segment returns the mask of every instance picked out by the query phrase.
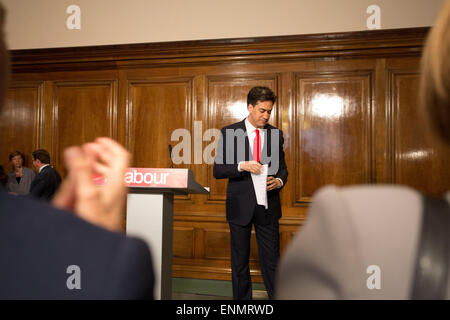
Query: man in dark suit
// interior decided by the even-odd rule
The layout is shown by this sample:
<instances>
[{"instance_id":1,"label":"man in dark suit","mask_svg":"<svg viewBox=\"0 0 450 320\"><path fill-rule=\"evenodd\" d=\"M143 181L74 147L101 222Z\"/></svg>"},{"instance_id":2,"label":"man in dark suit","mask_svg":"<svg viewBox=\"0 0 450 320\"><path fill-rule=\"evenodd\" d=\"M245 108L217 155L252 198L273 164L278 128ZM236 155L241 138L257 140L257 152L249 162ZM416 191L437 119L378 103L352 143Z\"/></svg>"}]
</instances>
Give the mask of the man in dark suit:
<instances>
[{"instance_id":1,"label":"man in dark suit","mask_svg":"<svg viewBox=\"0 0 450 320\"><path fill-rule=\"evenodd\" d=\"M288 173L285 161L283 147L284 141L282 131L268 124L269 118L276 100L274 93L268 87L255 87L250 90L247 97L248 117L242 121L222 128L213 170L214 178L219 179L228 178L226 206L226 214L230 229L231 247L232 281L234 299L252 299L252 290L249 263L251 229L255 226L259 255L259 259L264 283L270 299L274 296L274 283L275 273L279 257L279 226L278 221L281 216L281 208L279 192L286 182ZM262 173L264 163L268 165L267 187L257 194L256 190L259 186L253 182L258 180L256 176Z\"/></svg>"},{"instance_id":2,"label":"man in dark suit","mask_svg":"<svg viewBox=\"0 0 450 320\"><path fill-rule=\"evenodd\" d=\"M121 146L109 138L99 138L93 143L71 148L65 151L65 161L68 175L53 201L54 205L65 210L57 209L34 199L10 195L0 189L0 299L152 299L154 281L151 257L148 246L142 240L131 238L119 233L123 219L121 215L126 199L126 188L123 182L123 175L129 163L129 153ZM4 102L8 75L8 63L3 34L4 11L0 3L0 112ZM108 181L102 189L95 186L92 180L92 171L100 172Z\"/></svg>"},{"instance_id":3,"label":"man in dark suit","mask_svg":"<svg viewBox=\"0 0 450 320\"><path fill-rule=\"evenodd\" d=\"M31 184L30 189L30 193L33 197L48 201L50 201L57 190L61 183L61 178L57 171L50 166L50 157L49 152L43 149L39 149L32 153L32 158L33 164L38 171L38 173L35 177Z\"/></svg>"}]
</instances>

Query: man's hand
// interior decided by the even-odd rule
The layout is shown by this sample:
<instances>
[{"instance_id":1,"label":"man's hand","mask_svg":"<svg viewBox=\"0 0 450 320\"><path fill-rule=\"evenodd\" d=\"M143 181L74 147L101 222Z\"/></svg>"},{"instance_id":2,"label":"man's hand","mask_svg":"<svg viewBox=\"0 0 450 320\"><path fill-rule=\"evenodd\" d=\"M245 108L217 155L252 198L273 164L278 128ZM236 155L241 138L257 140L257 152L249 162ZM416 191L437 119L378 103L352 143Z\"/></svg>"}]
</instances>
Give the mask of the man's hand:
<instances>
[{"instance_id":1,"label":"man's hand","mask_svg":"<svg viewBox=\"0 0 450 320\"><path fill-rule=\"evenodd\" d=\"M256 174L260 174L260 173L262 169L262 165L259 163L255 161L245 161L240 164L240 169L246 171Z\"/></svg>"},{"instance_id":2,"label":"man's hand","mask_svg":"<svg viewBox=\"0 0 450 320\"><path fill-rule=\"evenodd\" d=\"M272 176L268 176L270 177L267 177L267 191L268 191L280 188L281 186L281 182L277 179Z\"/></svg>"},{"instance_id":3,"label":"man's hand","mask_svg":"<svg viewBox=\"0 0 450 320\"><path fill-rule=\"evenodd\" d=\"M62 209L73 210L80 217L92 223L113 231L120 231L122 228L122 214L126 198L126 188L124 184L124 173L129 164L130 155L122 146L113 140L108 138L98 138L92 143L87 143L80 147L71 147L65 150L64 155L65 164L68 171L68 175L55 196L52 202L54 206ZM93 173L99 174L105 178L105 185L101 186L96 186L93 181Z\"/></svg>"}]
</instances>

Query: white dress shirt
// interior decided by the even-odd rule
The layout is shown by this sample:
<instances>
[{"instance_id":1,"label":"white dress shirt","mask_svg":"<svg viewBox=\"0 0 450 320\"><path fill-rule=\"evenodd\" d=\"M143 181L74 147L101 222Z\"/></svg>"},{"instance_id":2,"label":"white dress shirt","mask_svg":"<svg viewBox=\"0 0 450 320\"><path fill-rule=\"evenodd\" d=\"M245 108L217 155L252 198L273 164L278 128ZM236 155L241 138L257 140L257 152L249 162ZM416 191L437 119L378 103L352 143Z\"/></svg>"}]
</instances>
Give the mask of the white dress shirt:
<instances>
[{"instance_id":1,"label":"white dress shirt","mask_svg":"<svg viewBox=\"0 0 450 320\"><path fill-rule=\"evenodd\" d=\"M251 153L252 155L253 153L253 142L256 136L256 130L257 128L252 125L249 121L247 117L245 120L246 131L248 136ZM260 151L261 153L264 145L265 134L268 131L264 129L259 129L260 135L260 147L261 149ZM242 162L244 162L245 161L241 161L238 165L238 171L240 172L244 171L240 168ZM283 181L279 178L275 178L279 180L281 184L280 189L283 185Z\"/></svg>"}]
</instances>

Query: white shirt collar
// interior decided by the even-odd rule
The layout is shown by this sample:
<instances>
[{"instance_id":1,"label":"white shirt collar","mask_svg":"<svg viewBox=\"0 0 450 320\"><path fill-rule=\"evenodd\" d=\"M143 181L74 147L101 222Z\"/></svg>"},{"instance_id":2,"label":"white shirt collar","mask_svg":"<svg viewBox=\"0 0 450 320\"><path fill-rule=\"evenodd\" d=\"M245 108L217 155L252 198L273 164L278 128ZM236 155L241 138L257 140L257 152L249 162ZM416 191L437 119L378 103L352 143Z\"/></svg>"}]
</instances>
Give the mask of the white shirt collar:
<instances>
[{"instance_id":1,"label":"white shirt collar","mask_svg":"<svg viewBox=\"0 0 450 320\"><path fill-rule=\"evenodd\" d=\"M246 129L248 134L250 133L254 133L257 128L252 125L248 119L248 116L245 120Z\"/></svg>"},{"instance_id":2,"label":"white shirt collar","mask_svg":"<svg viewBox=\"0 0 450 320\"><path fill-rule=\"evenodd\" d=\"M50 166L50 164L47 164L43 165L39 170L39 174L42 170L42 169L48 166Z\"/></svg>"},{"instance_id":3,"label":"white shirt collar","mask_svg":"<svg viewBox=\"0 0 450 320\"><path fill-rule=\"evenodd\" d=\"M261 146L263 146L264 145L265 129L259 128L254 127L249 121L247 117L245 120L246 131L250 144L250 148L252 149L253 147L252 142L254 139L256 135L256 129L258 129L260 134L260 138Z\"/></svg>"}]
</instances>

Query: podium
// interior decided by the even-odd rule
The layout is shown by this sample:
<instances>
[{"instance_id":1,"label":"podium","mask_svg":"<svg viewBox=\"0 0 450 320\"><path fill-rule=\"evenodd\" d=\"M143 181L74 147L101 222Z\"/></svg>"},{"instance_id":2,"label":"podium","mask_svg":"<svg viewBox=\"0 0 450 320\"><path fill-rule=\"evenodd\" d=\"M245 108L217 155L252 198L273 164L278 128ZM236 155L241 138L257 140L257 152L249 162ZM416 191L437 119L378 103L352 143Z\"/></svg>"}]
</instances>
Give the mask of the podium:
<instances>
[{"instance_id":1,"label":"podium","mask_svg":"<svg viewBox=\"0 0 450 320\"><path fill-rule=\"evenodd\" d=\"M172 261L173 239L173 203L174 195L205 194L209 192L196 182L191 171L186 169L140 168L129 168L125 175L125 182L129 189L127 201L126 231L127 235L140 237L149 245L152 256L155 279L155 288L154 295L155 299L171 299L172 291Z\"/></svg>"}]
</instances>

